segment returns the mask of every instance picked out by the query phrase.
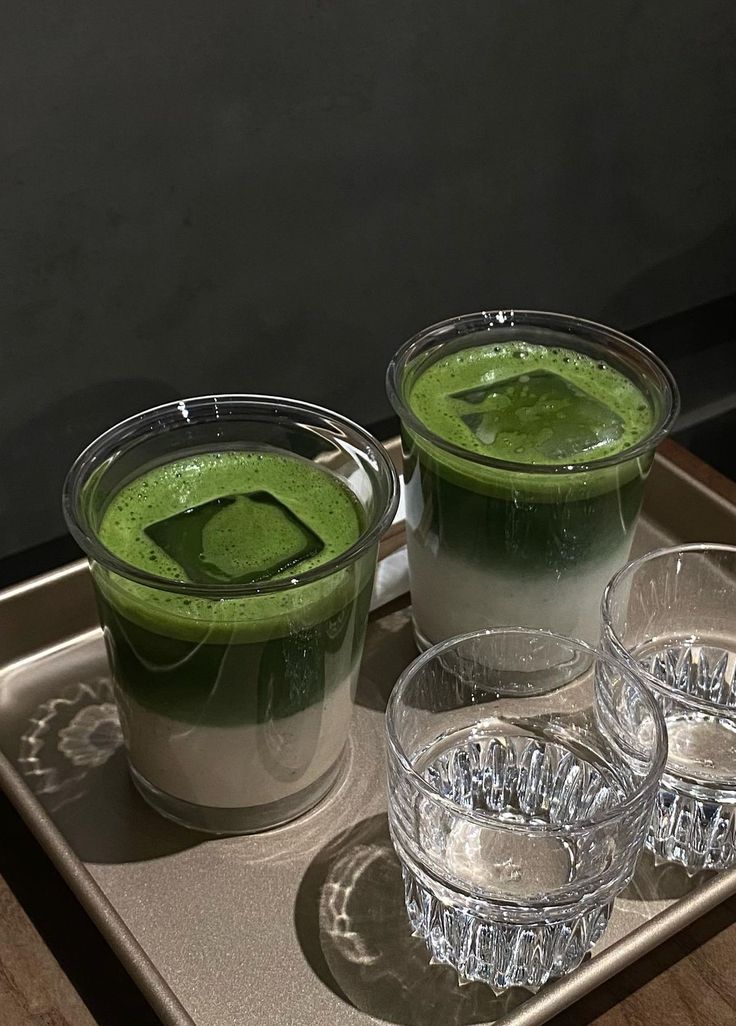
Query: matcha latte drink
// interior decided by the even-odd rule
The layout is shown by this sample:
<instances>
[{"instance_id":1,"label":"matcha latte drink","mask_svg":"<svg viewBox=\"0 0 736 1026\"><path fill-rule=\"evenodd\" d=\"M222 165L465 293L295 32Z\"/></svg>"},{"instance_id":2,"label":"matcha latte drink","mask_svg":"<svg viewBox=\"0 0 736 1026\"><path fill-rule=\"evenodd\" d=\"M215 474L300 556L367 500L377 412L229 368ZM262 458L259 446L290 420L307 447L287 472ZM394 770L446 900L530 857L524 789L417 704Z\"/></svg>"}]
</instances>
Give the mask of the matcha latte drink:
<instances>
[{"instance_id":1,"label":"matcha latte drink","mask_svg":"<svg viewBox=\"0 0 736 1026\"><path fill-rule=\"evenodd\" d=\"M289 820L315 804L336 780L348 733L380 535L392 519L397 503L395 474L386 454L370 435L344 419L308 404L264 397L228 396L188 400L150 410L111 429L81 454L66 480L64 503L69 528L89 556L133 780L147 801L163 814L186 825L220 834L257 830Z\"/></svg>"},{"instance_id":2,"label":"matcha latte drink","mask_svg":"<svg viewBox=\"0 0 736 1026\"><path fill-rule=\"evenodd\" d=\"M449 637L485 627L515 625L547 629L594 644L598 635L598 614L603 588L613 572L625 563L655 447L669 431L678 410L677 388L667 369L644 347L611 329L564 315L518 311L500 311L465 316L435 325L412 339L397 353L388 370L388 396L401 419L405 470L408 548L415 630L420 646L426 647Z\"/></svg>"}]
</instances>

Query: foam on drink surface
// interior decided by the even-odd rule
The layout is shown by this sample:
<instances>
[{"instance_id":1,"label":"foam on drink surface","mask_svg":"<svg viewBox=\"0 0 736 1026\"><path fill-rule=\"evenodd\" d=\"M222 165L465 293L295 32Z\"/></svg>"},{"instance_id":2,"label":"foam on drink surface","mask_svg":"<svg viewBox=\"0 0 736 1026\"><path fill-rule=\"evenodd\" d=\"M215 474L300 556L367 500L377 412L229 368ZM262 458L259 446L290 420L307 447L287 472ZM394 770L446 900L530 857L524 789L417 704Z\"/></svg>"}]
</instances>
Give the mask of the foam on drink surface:
<instances>
[{"instance_id":1,"label":"foam on drink surface","mask_svg":"<svg viewBox=\"0 0 736 1026\"><path fill-rule=\"evenodd\" d=\"M339 477L309 460L267 449L196 452L148 470L114 494L104 514L98 535L105 546L128 563L159 578L202 585L248 585L297 577L341 555L359 539L363 516L357 497ZM299 588L272 594L227 597L227 601L196 594L185 596L159 588L150 588L122 577L104 582L110 602L128 617L143 626L182 640L205 635L210 642L233 640L232 629L238 629L246 640L254 640L256 635L271 636L280 620L287 634L293 621L305 626L327 618L347 603L353 586L337 573Z\"/></svg>"},{"instance_id":2,"label":"foam on drink surface","mask_svg":"<svg viewBox=\"0 0 736 1026\"><path fill-rule=\"evenodd\" d=\"M645 397L633 382L607 363L572 350L536 345L520 341L473 346L440 359L422 372L412 386L408 401L417 416L435 433L468 451L512 462L533 463L573 463L615 454L635 444L651 428L653 413Z\"/></svg>"}]
</instances>

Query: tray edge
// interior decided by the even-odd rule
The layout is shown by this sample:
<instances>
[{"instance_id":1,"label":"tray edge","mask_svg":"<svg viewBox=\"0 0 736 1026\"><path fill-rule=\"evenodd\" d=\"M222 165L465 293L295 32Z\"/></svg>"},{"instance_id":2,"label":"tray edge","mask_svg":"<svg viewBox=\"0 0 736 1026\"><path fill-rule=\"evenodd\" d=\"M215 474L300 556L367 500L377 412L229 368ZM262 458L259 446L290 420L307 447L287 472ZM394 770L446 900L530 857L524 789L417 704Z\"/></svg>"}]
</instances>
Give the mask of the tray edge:
<instances>
[{"instance_id":1,"label":"tray edge","mask_svg":"<svg viewBox=\"0 0 736 1026\"><path fill-rule=\"evenodd\" d=\"M641 925L598 955L583 963L578 969L550 984L523 1004L495 1021L491 1026L539 1026L569 1007L689 925L736 893L736 866L718 874Z\"/></svg>"},{"instance_id":2,"label":"tray edge","mask_svg":"<svg viewBox=\"0 0 736 1026\"><path fill-rule=\"evenodd\" d=\"M82 861L76 856L55 824L31 790L14 769L9 759L0 750L0 786L31 832L97 927L134 982L165 1026L197 1026L192 1019Z\"/></svg>"}]
</instances>

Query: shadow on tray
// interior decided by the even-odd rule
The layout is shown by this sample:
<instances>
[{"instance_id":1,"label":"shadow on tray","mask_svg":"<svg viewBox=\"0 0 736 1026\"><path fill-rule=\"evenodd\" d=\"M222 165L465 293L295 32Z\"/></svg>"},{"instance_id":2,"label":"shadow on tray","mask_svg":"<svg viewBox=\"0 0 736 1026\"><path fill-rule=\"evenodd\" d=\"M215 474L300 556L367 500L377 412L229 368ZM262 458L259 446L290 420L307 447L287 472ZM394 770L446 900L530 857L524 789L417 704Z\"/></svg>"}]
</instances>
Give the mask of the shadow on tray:
<instances>
[{"instance_id":1,"label":"shadow on tray","mask_svg":"<svg viewBox=\"0 0 736 1026\"><path fill-rule=\"evenodd\" d=\"M652 902L673 901L684 897L712 878L713 874L709 870L689 877L682 866L675 864L668 864L656 866L652 854L645 850L639 858L634 878L622 894L621 898L645 903Z\"/></svg>"},{"instance_id":2,"label":"shadow on tray","mask_svg":"<svg viewBox=\"0 0 736 1026\"><path fill-rule=\"evenodd\" d=\"M418 650L414 639L409 608L402 609L382 615L373 620L367 632L359 682L355 701L363 707L384 712L391 692L399 676L416 657Z\"/></svg>"},{"instance_id":3,"label":"shadow on tray","mask_svg":"<svg viewBox=\"0 0 736 1026\"><path fill-rule=\"evenodd\" d=\"M122 745L122 737L109 678L91 676L86 682L66 685L54 698L47 698L33 709L19 743L17 762L19 771L81 861L95 863L118 863L153 859L192 847L207 838L164 819L147 806L131 782Z\"/></svg>"},{"instance_id":4,"label":"shadow on tray","mask_svg":"<svg viewBox=\"0 0 736 1026\"><path fill-rule=\"evenodd\" d=\"M466 1026L495 1020L530 997L527 991L515 990L497 998L484 984L458 985L456 974L446 966L430 966L424 942L409 933L404 905L401 871L391 844L385 814L366 819L323 849L310 865L301 882L295 906L295 924L301 948L315 973L333 992L364 1013L401 1026Z\"/></svg>"},{"instance_id":5,"label":"shadow on tray","mask_svg":"<svg viewBox=\"0 0 736 1026\"><path fill-rule=\"evenodd\" d=\"M499 997L482 984L459 985L455 973L446 966L430 966L424 941L411 936L407 925L400 868L391 843L385 814L366 819L330 843L314 858L301 882L295 905L295 926L300 945L314 972L333 992L360 1011L399 1026L463 1026L492 1022L528 1000L529 993L519 988ZM648 852L643 853L634 879L621 898L642 904L642 923L656 910L645 910L644 905L681 898L700 884L698 876L691 879L677 866L656 866Z\"/></svg>"},{"instance_id":6,"label":"shadow on tray","mask_svg":"<svg viewBox=\"0 0 736 1026\"><path fill-rule=\"evenodd\" d=\"M53 816L55 823L80 859L92 863L121 863L155 859L190 848L208 839L207 835L192 831L165 819L151 809L138 794L131 782L124 753L121 749L111 758L102 771L88 777L84 792L78 801L72 801L55 810Z\"/></svg>"}]
</instances>

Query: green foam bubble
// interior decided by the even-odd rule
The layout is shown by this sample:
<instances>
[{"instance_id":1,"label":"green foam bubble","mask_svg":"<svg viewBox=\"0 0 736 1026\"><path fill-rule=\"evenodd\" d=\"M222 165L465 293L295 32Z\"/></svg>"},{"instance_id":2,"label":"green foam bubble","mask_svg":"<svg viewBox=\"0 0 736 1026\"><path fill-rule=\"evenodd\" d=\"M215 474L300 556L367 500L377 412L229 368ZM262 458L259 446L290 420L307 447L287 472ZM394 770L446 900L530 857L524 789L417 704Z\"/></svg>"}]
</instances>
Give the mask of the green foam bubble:
<instances>
[{"instance_id":1,"label":"green foam bubble","mask_svg":"<svg viewBox=\"0 0 736 1026\"><path fill-rule=\"evenodd\" d=\"M116 492L105 511L99 530L100 541L115 555L139 569L179 582L208 583L288 579L312 570L342 554L358 540L362 530L362 513L356 497L334 474L307 460L266 450L196 453L150 470ZM232 639L234 635L266 637L288 631L290 622L310 623L334 612L335 606L350 600L355 585L349 568L311 584L273 594L216 599L153 588L98 570L98 582L107 599L135 622L174 637L189 639L197 636L212 642ZM197 525L202 542L201 565L198 569L196 556L178 561L176 538L169 544L160 527L175 524L188 511L204 509L213 506L212 516Z\"/></svg>"}]
</instances>

